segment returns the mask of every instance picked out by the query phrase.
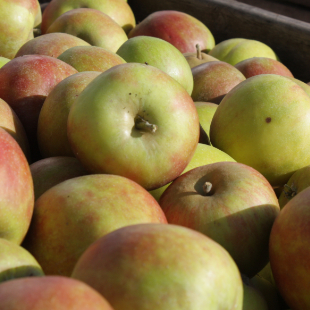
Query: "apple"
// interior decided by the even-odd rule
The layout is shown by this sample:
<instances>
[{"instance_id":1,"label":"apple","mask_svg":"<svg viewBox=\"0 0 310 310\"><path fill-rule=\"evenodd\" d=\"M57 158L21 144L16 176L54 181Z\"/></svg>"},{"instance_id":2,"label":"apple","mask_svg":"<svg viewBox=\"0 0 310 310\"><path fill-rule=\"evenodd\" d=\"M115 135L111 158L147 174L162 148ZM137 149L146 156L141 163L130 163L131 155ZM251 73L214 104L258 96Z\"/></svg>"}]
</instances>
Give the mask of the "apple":
<instances>
[{"instance_id":1,"label":"apple","mask_svg":"<svg viewBox=\"0 0 310 310\"><path fill-rule=\"evenodd\" d=\"M57 276L47 276L43 277L30 277L11 280L0 284L0 288L1 310L8 310L18 309L29 310L83 310L87 309L98 310L113 310L113 309L106 300L106 299L93 289L84 283L67 277Z\"/></svg>"},{"instance_id":2,"label":"apple","mask_svg":"<svg viewBox=\"0 0 310 310\"><path fill-rule=\"evenodd\" d=\"M0 283L10 280L24 277L37 276L43 276L44 274L42 269L35 258L25 249L19 245L2 238L0 238Z\"/></svg>"},{"instance_id":3,"label":"apple","mask_svg":"<svg viewBox=\"0 0 310 310\"><path fill-rule=\"evenodd\" d=\"M126 63L126 61L115 53L105 48L94 46L76 46L66 50L60 55L57 58L67 63L73 67L79 72L86 71L92 71L103 72L112 67L119 64Z\"/></svg>"},{"instance_id":4,"label":"apple","mask_svg":"<svg viewBox=\"0 0 310 310\"><path fill-rule=\"evenodd\" d=\"M289 69L283 64L279 61L271 58L263 57L253 57L244 60L236 64L235 67L236 68L247 78L257 75L262 74L277 74L282 76L291 77L293 78L293 75Z\"/></svg>"},{"instance_id":5,"label":"apple","mask_svg":"<svg viewBox=\"0 0 310 310\"><path fill-rule=\"evenodd\" d=\"M40 151L40 153L43 157L66 156L74 157L74 154L69 143L67 135L67 122L70 109L74 101L89 83L102 72L89 71L91 72L84 72L76 73L67 77L58 83L51 91L46 98L39 113L37 129L37 139Z\"/></svg>"},{"instance_id":6,"label":"apple","mask_svg":"<svg viewBox=\"0 0 310 310\"><path fill-rule=\"evenodd\" d=\"M194 52L183 53L183 54L190 66L192 68L203 63L213 61L218 61L217 59L207 54L208 53L201 52L201 49L199 44L196 44L196 49L197 49L196 53Z\"/></svg>"},{"instance_id":7,"label":"apple","mask_svg":"<svg viewBox=\"0 0 310 310\"><path fill-rule=\"evenodd\" d=\"M273 186L283 186L295 171L310 164L310 146L308 142L307 133L310 129L310 98L304 90L295 82L286 77L273 74L261 74L247 79L239 84L226 95L217 109L212 120L210 130L210 139L212 144L232 157L238 162L248 165L262 173Z\"/></svg>"},{"instance_id":8,"label":"apple","mask_svg":"<svg viewBox=\"0 0 310 310\"><path fill-rule=\"evenodd\" d=\"M33 180L34 187L35 199L36 200L45 192L52 187L66 180L76 177L88 174L84 167L81 164L75 157L61 156L51 157L42 159L37 161L30 165L30 169Z\"/></svg>"},{"instance_id":9,"label":"apple","mask_svg":"<svg viewBox=\"0 0 310 310\"><path fill-rule=\"evenodd\" d=\"M214 48L208 54L220 60L228 63L234 66L238 63L246 59L254 57L265 57L277 60L279 60L277 56L273 50L267 45L262 42L255 40L240 38L232 38L223 41L214 46Z\"/></svg>"},{"instance_id":10,"label":"apple","mask_svg":"<svg viewBox=\"0 0 310 310\"><path fill-rule=\"evenodd\" d=\"M308 293L310 270L309 266L310 260L310 229L309 225L310 217L310 188L306 188L295 196L281 209L280 213L275 221L271 231L269 247L270 259L271 268L276 285L281 295L291 309L298 310L310 308L310 297Z\"/></svg>"},{"instance_id":11,"label":"apple","mask_svg":"<svg viewBox=\"0 0 310 310\"><path fill-rule=\"evenodd\" d=\"M180 51L168 42L158 38L147 36L139 36L131 38L121 45L121 46L116 53L128 63L140 63L150 65L160 69L172 77L184 87L189 94L191 94L193 89L193 78L190 66Z\"/></svg>"},{"instance_id":12,"label":"apple","mask_svg":"<svg viewBox=\"0 0 310 310\"><path fill-rule=\"evenodd\" d=\"M49 27L46 32L47 33L64 32L73 35L82 39L89 43L90 45L105 48L115 53L118 49L128 38L122 27L106 14L96 9L86 8L79 8L77 9L70 10L59 16Z\"/></svg>"},{"instance_id":13,"label":"apple","mask_svg":"<svg viewBox=\"0 0 310 310\"><path fill-rule=\"evenodd\" d=\"M194 81L194 85L193 90L191 95L194 101L199 101L210 102L214 103L219 104L226 94L233 88L241 82L246 79L241 72L231 65L225 62L221 61L213 61L211 62L207 62L192 68L192 72Z\"/></svg>"},{"instance_id":14,"label":"apple","mask_svg":"<svg viewBox=\"0 0 310 310\"><path fill-rule=\"evenodd\" d=\"M251 283L247 281L247 278L243 279L243 289L244 293L243 304L243 310L268 310L272 308L269 308L267 303L263 295L254 287L249 284ZM274 310L276 309L271 309Z\"/></svg>"},{"instance_id":15,"label":"apple","mask_svg":"<svg viewBox=\"0 0 310 310\"><path fill-rule=\"evenodd\" d=\"M0 68L4 65L10 61L11 60L5 57L1 57L0 55Z\"/></svg>"},{"instance_id":16,"label":"apple","mask_svg":"<svg viewBox=\"0 0 310 310\"><path fill-rule=\"evenodd\" d=\"M162 11L157 11L150 14L143 20L139 23L129 32L128 37L130 38L138 36L150 36L162 39L172 44L183 53L196 53L196 45L199 44L201 50L208 52L210 50L215 46L215 41L211 32L208 27L196 18L186 13L173 10L160 10Z\"/></svg>"},{"instance_id":17,"label":"apple","mask_svg":"<svg viewBox=\"0 0 310 310\"><path fill-rule=\"evenodd\" d=\"M209 135L210 131L210 127L212 119L218 106L217 104L209 102L195 102L195 105L198 113L199 119L200 124L206 133Z\"/></svg>"},{"instance_id":18,"label":"apple","mask_svg":"<svg viewBox=\"0 0 310 310\"><path fill-rule=\"evenodd\" d=\"M146 190L136 183L124 177L104 174L94 174L72 178L55 185L45 192L36 200L32 222L23 245L38 261L46 275L59 275L70 276L76 262L89 245L107 233L124 226L140 223L168 223L158 203Z\"/></svg>"},{"instance_id":19,"label":"apple","mask_svg":"<svg viewBox=\"0 0 310 310\"><path fill-rule=\"evenodd\" d=\"M28 230L33 213L34 203L34 192L32 178L27 160L22 150L14 138L8 133L4 129L0 128L0 172L1 176L0 181L0 238L3 238L20 245Z\"/></svg>"},{"instance_id":20,"label":"apple","mask_svg":"<svg viewBox=\"0 0 310 310\"><path fill-rule=\"evenodd\" d=\"M61 15L68 11L73 9L84 8L90 8L98 10L104 13L109 16L118 24L123 28L127 34L136 24L134 15L130 7L126 1L122 0L95 0L97 1L89 0L52 0L49 4L45 9L42 15L42 19L41 28L42 34L45 34L47 30L56 19Z\"/></svg>"},{"instance_id":21,"label":"apple","mask_svg":"<svg viewBox=\"0 0 310 310\"><path fill-rule=\"evenodd\" d=\"M39 114L44 101L46 97L56 84L65 78L77 72L74 68L60 60L49 56L39 55L26 55L26 56L14 58L0 69L0 98L7 102L17 115L23 125L27 135L31 151L32 161L35 161L41 157L39 153L37 141L37 126Z\"/></svg>"},{"instance_id":22,"label":"apple","mask_svg":"<svg viewBox=\"0 0 310 310\"><path fill-rule=\"evenodd\" d=\"M30 0L26 1L22 0L16 0L12 1L4 0L0 0L0 5L1 9L0 14L0 43L0 55L6 58L11 59L15 57L16 53L23 44L29 40L33 38L33 28L40 24L41 20L41 11L39 2L36 0Z\"/></svg>"},{"instance_id":23,"label":"apple","mask_svg":"<svg viewBox=\"0 0 310 310\"><path fill-rule=\"evenodd\" d=\"M148 190L154 189L169 183L183 171L193 156L198 143L200 131L198 115L193 101L183 86L170 76L161 70L150 65L135 63L127 63L113 67L102 73L87 85L74 102L69 112L67 128L68 139L74 154L91 173L105 173L121 175L133 180Z\"/></svg>"},{"instance_id":24,"label":"apple","mask_svg":"<svg viewBox=\"0 0 310 310\"><path fill-rule=\"evenodd\" d=\"M66 50L71 47L76 46L90 46L89 43L77 37L70 34L64 33L52 33L48 34L42 35L32 39L25 43L18 51L15 58L26 55L33 55L35 54L49 56L57 58L61 54Z\"/></svg>"},{"instance_id":25,"label":"apple","mask_svg":"<svg viewBox=\"0 0 310 310\"><path fill-rule=\"evenodd\" d=\"M181 226L173 225L148 223L127 226L114 231L97 240L85 251L77 263L72 274L72 278L80 280L88 284L104 296L116 310L148 309L167 310L228 309L242 310L243 293L242 284L240 273L235 263L229 254L218 244L202 234Z\"/></svg>"},{"instance_id":26,"label":"apple","mask_svg":"<svg viewBox=\"0 0 310 310\"><path fill-rule=\"evenodd\" d=\"M244 164L233 162L217 162L195 168L183 174L173 181L159 199L159 203L164 212L169 223L184 226L198 231L213 239L225 248L235 261L242 273L249 277L256 275L268 262L268 249L269 235L274 221L280 210L277 198L270 184L258 171Z\"/></svg>"}]
</instances>

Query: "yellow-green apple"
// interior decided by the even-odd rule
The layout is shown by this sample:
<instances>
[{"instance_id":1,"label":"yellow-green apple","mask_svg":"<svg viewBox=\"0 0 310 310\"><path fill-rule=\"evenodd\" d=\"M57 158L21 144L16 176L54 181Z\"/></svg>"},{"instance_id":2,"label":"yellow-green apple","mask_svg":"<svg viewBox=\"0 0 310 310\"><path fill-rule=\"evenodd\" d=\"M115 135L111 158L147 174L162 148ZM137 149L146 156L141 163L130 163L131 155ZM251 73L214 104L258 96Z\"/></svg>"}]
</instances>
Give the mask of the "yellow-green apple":
<instances>
[{"instance_id":1,"label":"yellow-green apple","mask_svg":"<svg viewBox=\"0 0 310 310\"><path fill-rule=\"evenodd\" d=\"M310 308L310 297L308 293L310 271L310 228L309 224L310 218L310 189L309 187L300 192L287 203L281 210L273 225L270 237L269 249L270 263L275 283L281 295L291 309L298 310Z\"/></svg>"},{"instance_id":2,"label":"yellow-green apple","mask_svg":"<svg viewBox=\"0 0 310 310\"><path fill-rule=\"evenodd\" d=\"M76 46L66 50L60 55L57 58L67 63L73 67L79 72L86 71L92 71L103 72L112 67L119 64L126 63L124 59L115 53L105 48L94 46Z\"/></svg>"},{"instance_id":3,"label":"yellow-green apple","mask_svg":"<svg viewBox=\"0 0 310 310\"><path fill-rule=\"evenodd\" d=\"M0 283L5 281L23 277L40 276L44 275L43 271L41 267L35 258L25 249L19 245L2 238L0 238Z\"/></svg>"},{"instance_id":4,"label":"yellow-green apple","mask_svg":"<svg viewBox=\"0 0 310 310\"><path fill-rule=\"evenodd\" d=\"M199 44L201 50L208 52L210 50L215 46L215 41L211 32L208 27L196 18L186 13L173 10L163 10L154 12L149 15L131 30L128 35L129 38L137 36L150 36L160 38L172 44L183 53L196 52L196 45Z\"/></svg>"},{"instance_id":5,"label":"yellow-green apple","mask_svg":"<svg viewBox=\"0 0 310 310\"><path fill-rule=\"evenodd\" d=\"M241 82L247 80L240 71L233 66L225 62L221 61L213 61L211 62L207 62L192 68L192 73L194 81L193 91L191 95L194 101L212 102L213 103L219 104L226 94L233 88Z\"/></svg>"},{"instance_id":6,"label":"yellow-green apple","mask_svg":"<svg viewBox=\"0 0 310 310\"><path fill-rule=\"evenodd\" d=\"M224 61L234 66L238 63L246 59L254 57L265 57L274 59L279 60L277 56L273 50L267 45L262 42L255 40L240 38L233 38L231 39L225 40L215 45L213 49L208 54L222 61Z\"/></svg>"},{"instance_id":7,"label":"yellow-green apple","mask_svg":"<svg viewBox=\"0 0 310 310\"><path fill-rule=\"evenodd\" d=\"M10 59L5 57L1 57L0 55L0 68L5 64L10 61Z\"/></svg>"},{"instance_id":8,"label":"yellow-green apple","mask_svg":"<svg viewBox=\"0 0 310 310\"><path fill-rule=\"evenodd\" d=\"M239 84L226 95L217 109L212 120L210 130L210 138L212 145L220 149L231 156L237 161L253 167L264 175L273 186L283 186L295 171L310 164L310 146L307 135L310 129L310 98L304 90L295 82L286 77L273 74L260 74L247 79Z\"/></svg>"},{"instance_id":9,"label":"yellow-green apple","mask_svg":"<svg viewBox=\"0 0 310 310\"><path fill-rule=\"evenodd\" d=\"M254 287L248 282L248 278L247 277L243 278L243 290L244 294L243 299L243 310L270 310L267 303L263 295Z\"/></svg>"},{"instance_id":10,"label":"yellow-green apple","mask_svg":"<svg viewBox=\"0 0 310 310\"><path fill-rule=\"evenodd\" d=\"M59 275L70 276L76 262L89 245L107 233L124 226L141 223L168 223L157 201L142 187L136 183L124 177L104 174L94 174L72 178L57 184L45 192L36 200L31 224L23 245L38 261L46 275Z\"/></svg>"},{"instance_id":11,"label":"yellow-green apple","mask_svg":"<svg viewBox=\"0 0 310 310\"><path fill-rule=\"evenodd\" d=\"M115 22L123 28L127 34L131 29L135 27L136 23L134 14L127 2L123 0L95 0L97 1L89 0L52 0L49 4L45 9L42 15L42 19L41 28L42 34L45 34L47 30L54 21L61 15L68 11L73 9L84 8L90 8L98 10L106 14L112 18Z\"/></svg>"},{"instance_id":12,"label":"yellow-green apple","mask_svg":"<svg viewBox=\"0 0 310 310\"><path fill-rule=\"evenodd\" d=\"M70 109L74 101L89 83L102 72L89 71L91 72L82 72L76 73L67 77L58 83L51 91L46 98L43 104L38 117L37 136L37 140L42 157L67 156L73 157L74 155L68 140L67 133L67 122Z\"/></svg>"},{"instance_id":13,"label":"yellow-green apple","mask_svg":"<svg viewBox=\"0 0 310 310\"><path fill-rule=\"evenodd\" d=\"M81 164L75 157L63 156L56 156L42 159L35 162L30 165L30 169L33 180L34 187L35 199L36 200L45 192L52 187L66 180L76 177L88 174L84 167Z\"/></svg>"},{"instance_id":14,"label":"yellow-green apple","mask_svg":"<svg viewBox=\"0 0 310 310\"><path fill-rule=\"evenodd\" d=\"M96 310L113 310L113 309L103 296L84 283L68 277L56 276L46 276L42 277L30 277L11 280L0 284L0 288L1 310L15 310L19 309L28 310L83 310L87 309Z\"/></svg>"},{"instance_id":15,"label":"yellow-green apple","mask_svg":"<svg viewBox=\"0 0 310 310\"><path fill-rule=\"evenodd\" d=\"M14 58L0 69L0 97L7 102L17 115L23 125L27 135L31 151L32 162L40 158L37 141L37 126L39 114L44 101L49 92L63 79L77 72L73 67L56 58L42 55L26 55L26 56Z\"/></svg>"},{"instance_id":16,"label":"yellow-green apple","mask_svg":"<svg viewBox=\"0 0 310 310\"><path fill-rule=\"evenodd\" d=\"M27 0L29 1L21 0L1 0L0 5L1 9L0 14L0 56L10 59L14 58L16 53L23 44L29 40L33 38L33 28L40 24L41 20L41 12L40 5L38 0Z\"/></svg>"},{"instance_id":17,"label":"yellow-green apple","mask_svg":"<svg viewBox=\"0 0 310 310\"><path fill-rule=\"evenodd\" d=\"M205 132L209 135L211 122L216 110L218 106L217 104L209 102L195 102L195 106L196 106L199 118L200 125L201 125Z\"/></svg>"},{"instance_id":18,"label":"yellow-green apple","mask_svg":"<svg viewBox=\"0 0 310 310\"><path fill-rule=\"evenodd\" d=\"M128 38L122 27L118 24L108 15L96 9L86 8L78 8L66 12L58 17L49 27L45 33L50 33L61 32L71 34L84 40L93 46L96 46L108 49L112 52L116 52L118 49Z\"/></svg>"},{"instance_id":19,"label":"yellow-green apple","mask_svg":"<svg viewBox=\"0 0 310 310\"><path fill-rule=\"evenodd\" d=\"M270 264L270 262L268 262L266 266L260 271L259 271L257 275L262 278L266 280L270 283L274 285L275 287L275 282L273 276Z\"/></svg>"},{"instance_id":20,"label":"yellow-green apple","mask_svg":"<svg viewBox=\"0 0 310 310\"><path fill-rule=\"evenodd\" d=\"M160 69L172 77L182 85L186 89L189 94L191 94L193 89L193 78L190 66L180 51L167 41L158 38L147 36L137 36L130 39L123 43L116 53L128 63L140 63L150 65Z\"/></svg>"},{"instance_id":21,"label":"yellow-green apple","mask_svg":"<svg viewBox=\"0 0 310 310\"><path fill-rule=\"evenodd\" d=\"M283 64L279 61L275 59L264 57L251 57L253 58L248 58L236 64L235 67L236 68L247 78L257 75L262 74L277 74L282 76L291 77L293 78L293 75L289 69Z\"/></svg>"},{"instance_id":22,"label":"yellow-green apple","mask_svg":"<svg viewBox=\"0 0 310 310\"><path fill-rule=\"evenodd\" d=\"M148 223L124 227L110 233L99 239L87 249L77 263L72 274L72 278L78 279L88 284L102 294L116 310L150 309L165 310L178 310L185 309L189 310L206 309L210 310L221 309L230 309L241 310L243 295L242 283L240 273L234 261L224 248L209 238L200 233L190 229L176 225L152 224Z\"/></svg>"},{"instance_id":23,"label":"yellow-green apple","mask_svg":"<svg viewBox=\"0 0 310 310\"><path fill-rule=\"evenodd\" d=\"M34 191L32 178L28 162L22 150L14 138L8 133L4 129L0 128L0 172L1 176L0 181L0 238L3 238L20 245L28 230L33 213L34 203Z\"/></svg>"},{"instance_id":24,"label":"yellow-green apple","mask_svg":"<svg viewBox=\"0 0 310 310\"><path fill-rule=\"evenodd\" d=\"M262 174L247 165L235 162L218 162L195 168L183 174L173 181L159 199L159 203L164 212L169 223L184 226L198 231L208 236L220 244L228 251L235 261L241 272L249 277L256 275L268 262L268 249L269 235L274 221L280 210L277 198L270 184Z\"/></svg>"},{"instance_id":25,"label":"yellow-green apple","mask_svg":"<svg viewBox=\"0 0 310 310\"><path fill-rule=\"evenodd\" d=\"M196 52L192 52L184 53L183 54L190 66L192 68L203 63L213 61L218 61L216 58L211 56L206 53L202 52L199 44L196 44L196 48L197 50Z\"/></svg>"},{"instance_id":26,"label":"yellow-green apple","mask_svg":"<svg viewBox=\"0 0 310 310\"><path fill-rule=\"evenodd\" d=\"M216 162L226 161L230 161L235 162L235 160L231 157L220 150L211 146L204 144L198 143L197 147L193 156L189 163L182 173L182 174L194 168ZM169 183L165 185L156 189L150 191L154 198L158 201L160 197L165 190L170 184L171 183Z\"/></svg>"},{"instance_id":27,"label":"yellow-green apple","mask_svg":"<svg viewBox=\"0 0 310 310\"><path fill-rule=\"evenodd\" d=\"M57 58L61 54L69 48L76 46L90 46L89 43L75 36L65 33L52 33L48 34L42 35L32 39L25 43L18 51L15 58L26 55L33 55L33 54L49 56Z\"/></svg>"},{"instance_id":28,"label":"yellow-green apple","mask_svg":"<svg viewBox=\"0 0 310 310\"><path fill-rule=\"evenodd\" d=\"M121 175L133 180L148 190L154 189L169 183L185 169L193 156L199 140L200 128L197 110L192 99L183 86L170 76L161 70L150 65L135 63L128 63L115 66L102 73L88 84L72 105L68 115L67 131L69 142L75 155L91 173L105 173Z\"/></svg>"}]
</instances>

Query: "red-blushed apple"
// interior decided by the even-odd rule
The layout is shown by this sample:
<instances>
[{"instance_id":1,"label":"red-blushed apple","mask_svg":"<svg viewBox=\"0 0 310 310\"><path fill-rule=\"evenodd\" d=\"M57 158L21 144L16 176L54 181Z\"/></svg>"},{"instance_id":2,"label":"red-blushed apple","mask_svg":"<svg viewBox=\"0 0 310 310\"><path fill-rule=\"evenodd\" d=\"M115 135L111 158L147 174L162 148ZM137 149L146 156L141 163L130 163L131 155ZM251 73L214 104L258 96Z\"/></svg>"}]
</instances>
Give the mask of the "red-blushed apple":
<instances>
[{"instance_id":1,"label":"red-blushed apple","mask_svg":"<svg viewBox=\"0 0 310 310\"><path fill-rule=\"evenodd\" d=\"M23 125L27 135L31 151L32 160L34 161L40 157L37 142L37 126L39 114L44 101L49 92L63 79L77 72L74 68L60 60L49 56L39 55L26 55L26 56L14 58L0 69L0 97L7 102L17 115Z\"/></svg>"},{"instance_id":2,"label":"red-blushed apple","mask_svg":"<svg viewBox=\"0 0 310 310\"><path fill-rule=\"evenodd\" d=\"M102 294L116 310L152 309L165 310L230 309L241 310L243 296L242 283L240 273L234 261L224 248L209 238L200 233L181 226L165 224L138 224L121 228L108 234L94 242L84 253L77 263L72 274L72 278L78 279L88 284Z\"/></svg>"},{"instance_id":3,"label":"red-blushed apple","mask_svg":"<svg viewBox=\"0 0 310 310\"><path fill-rule=\"evenodd\" d=\"M155 189L172 181L185 169L194 154L199 138L200 130L197 110L192 99L183 86L170 76L159 69L149 65L134 63L129 63L115 66L102 73L88 84L72 105L68 116L67 131L69 142L75 155L91 173L105 173L121 175L133 180L148 190Z\"/></svg>"},{"instance_id":4,"label":"red-blushed apple","mask_svg":"<svg viewBox=\"0 0 310 310\"><path fill-rule=\"evenodd\" d=\"M210 131L211 122L216 110L218 106L217 104L209 102L200 102L198 101L194 103L197 109L200 124L205 132L209 135Z\"/></svg>"},{"instance_id":5,"label":"red-blushed apple","mask_svg":"<svg viewBox=\"0 0 310 310\"><path fill-rule=\"evenodd\" d=\"M258 171L244 164L233 162L218 162L195 168L183 174L173 181L159 199L159 203L164 212L169 223L184 226L198 231L208 236L220 244L228 251L235 261L241 272L249 277L256 275L268 262L268 249L269 235L274 221L280 210L277 198L269 182Z\"/></svg>"},{"instance_id":6,"label":"red-blushed apple","mask_svg":"<svg viewBox=\"0 0 310 310\"><path fill-rule=\"evenodd\" d=\"M213 117L210 129L210 138L212 145L220 149L232 157L237 161L250 166L262 173L273 186L283 186L295 171L310 164L310 145L307 138L310 127L310 97L298 84L289 78L273 74L260 74L247 79L231 90L222 100Z\"/></svg>"},{"instance_id":7,"label":"red-blushed apple","mask_svg":"<svg viewBox=\"0 0 310 310\"><path fill-rule=\"evenodd\" d=\"M207 62L192 68L192 72L194 81L194 85L193 90L191 95L194 101L212 102L213 103L219 104L225 95L233 88L240 83L246 79L241 72L231 65L225 62L221 61L214 61L210 62Z\"/></svg>"},{"instance_id":8,"label":"red-blushed apple","mask_svg":"<svg viewBox=\"0 0 310 310\"><path fill-rule=\"evenodd\" d=\"M0 238L3 238L20 245L28 230L33 213L34 203L34 194L33 183L28 162L22 150L14 138L8 133L4 129L0 128L0 204Z\"/></svg>"},{"instance_id":9,"label":"red-blushed apple","mask_svg":"<svg viewBox=\"0 0 310 310\"><path fill-rule=\"evenodd\" d=\"M126 1L122 0L95 0L97 1L89 0L52 0L49 4L45 9L42 15L42 19L41 28L42 34L45 34L47 30L50 26L59 16L68 11L73 9L84 8L89 8L96 9L106 14L111 17L114 21L122 27L127 34L136 25L134 13L132 12L131 8Z\"/></svg>"},{"instance_id":10,"label":"red-blushed apple","mask_svg":"<svg viewBox=\"0 0 310 310\"><path fill-rule=\"evenodd\" d=\"M66 12L58 17L50 26L45 33L50 33L61 32L71 34L84 40L93 46L98 46L109 50L115 53L118 49L128 38L122 27L106 14L96 9L86 8L78 8Z\"/></svg>"},{"instance_id":11,"label":"red-blushed apple","mask_svg":"<svg viewBox=\"0 0 310 310\"><path fill-rule=\"evenodd\" d=\"M293 75L289 69L283 64L279 61L275 59L264 57L253 57L244 60L236 64L235 67L236 68L247 78L257 75L262 74L277 74L283 76L289 77L293 77Z\"/></svg>"},{"instance_id":12,"label":"red-blushed apple","mask_svg":"<svg viewBox=\"0 0 310 310\"><path fill-rule=\"evenodd\" d=\"M115 53L107 49L101 47L93 46L77 46L68 49L61 54L57 58L67 63L73 67L79 72L88 71L92 71L103 72L112 67L119 64L126 63L124 59Z\"/></svg>"},{"instance_id":13,"label":"red-blushed apple","mask_svg":"<svg viewBox=\"0 0 310 310\"><path fill-rule=\"evenodd\" d=\"M288 305L295 310L310 309L310 297L308 293L310 271L310 228L309 224L310 218L310 188L308 187L299 193L294 197L281 209L280 213L275 221L271 231L269 247L270 264L275 283L281 295Z\"/></svg>"},{"instance_id":14,"label":"red-blushed apple","mask_svg":"<svg viewBox=\"0 0 310 310\"><path fill-rule=\"evenodd\" d=\"M70 276L73 269L81 254L87 249L90 244L106 234L114 230L124 226L141 223L167 223L163 212L155 199L146 190L136 183L124 177L104 174L95 174L72 178L55 185L40 196L35 203L33 218L23 246L37 259L46 275L61 275Z\"/></svg>"},{"instance_id":15,"label":"red-blushed apple","mask_svg":"<svg viewBox=\"0 0 310 310\"><path fill-rule=\"evenodd\" d=\"M51 157L42 159L37 161L30 165L30 169L33 180L34 187L35 199L36 200L46 191L52 187L64 181L75 177L82 176L88 174L84 167L81 164L75 157L61 156Z\"/></svg>"},{"instance_id":16,"label":"red-blushed apple","mask_svg":"<svg viewBox=\"0 0 310 310\"><path fill-rule=\"evenodd\" d=\"M46 98L43 104L38 117L37 135L37 139L40 150L40 154L44 157L65 156L75 156L70 146L67 135L67 121L70 109L74 101L89 83L101 73L99 72L92 71L90 72L82 72L71 75L59 82L51 91Z\"/></svg>"},{"instance_id":17,"label":"red-blushed apple","mask_svg":"<svg viewBox=\"0 0 310 310\"><path fill-rule=\"evenodd\" d=\"M198 43L202 51L210 51L215 45L215 41L211 32L208 27L196 18L186 13L173 10L163 10L154 12L149 15L139 23L129 32L128 37L131 38L137 36L150 36L160 38L172 44L183 53L196 52L196 46Z\"/></svg>"},{"instance_id":18,"label":"red-blushed apple","mask_svg":"<svg viewBox=\"0 0 310 310\"><path fill-rule=\"evenodd\" d=\"M207 54L208 53L201 52L200 46L201 45L197 44L196 45L197 52L193 52L183 53L183 54L190 66L192 68L203 63L213 61L218 61L217 59Z\"/></svg>"},{"instance_id":19,"label":"red-blushed apple","mask_svg":"<svg viewBox=\"0 0 310 310\"><path fill-rule=\"evenodd\" d=\"M96 310L113 310L113 309L103 296L87 285L80 281L66 277L58 276L45 276L43 277L30 277L11 280L0 284L0 290L1 310L15 310L19 309L28 310L83 310L87 309Z\"/></svg>"},{"instance_id":20,"label":"red-blushed apple","mask_svg":"<svg viewBox=\"0 0 310 310\"><path fill-rule=\"evenodd\" d=\"M19 245L2 238L0 238L0 283L6 281L18 278L36 276L44 276L43 270L35 258L25 249Z\"/></svg>"},{"instance_id":21,"label":"red-blushed apple","mask_svg":"<svg viewBox=\"0 0 310 310\"><path fill-rule=\"evenodd\" d=\"M33 54L49 56L57 58L61 54L69 48L76 46L90 46L89 43L75 36L69 34L63 33L52 33L48 34L42 35L32 39L25 43L18 51L15 58L26 55L35 55Z\"/></svg>"},{"instance_id":22,"label":"red-blushed apple","mask_svg":"<svg viewBox=\"0 0 310 310\"><path fill-rule=\"evenodd\" d=\"M182 54L178 49L168 42L159 38L147 36L140 36L131 38L122 44L116 53L128 63L140 63L150 65L160 69L172 77L182 85L186 89L189 94L191 94L193 89L193 77L190 66Z\"/></svg>"}]
</instances>

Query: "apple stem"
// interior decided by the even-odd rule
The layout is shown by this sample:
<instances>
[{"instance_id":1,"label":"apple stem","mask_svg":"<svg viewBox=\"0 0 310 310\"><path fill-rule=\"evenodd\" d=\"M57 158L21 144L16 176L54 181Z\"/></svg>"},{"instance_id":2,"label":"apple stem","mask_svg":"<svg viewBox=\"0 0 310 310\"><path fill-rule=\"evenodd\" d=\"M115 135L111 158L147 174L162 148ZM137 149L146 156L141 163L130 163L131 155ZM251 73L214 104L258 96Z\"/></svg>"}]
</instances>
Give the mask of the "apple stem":
<instances>
[{"instance_id":1,"label":"apple stem","mask_svg":"<svg viewBox=\"0 0 310 310\"><path fill-rule=\"evenodd\" d=\"M293 183L291 186L290 186L286 184L284 186L284 190L283 190L286 197L289 199L293 198L297 193L297 189L295 187Z\"/></svg>"},{"instance_id":2,"label":"apple stem","mask_svg":"<svg viewBox=\"0 0 310 310\"><path fill-rule=\"evenodd\" d=\"M158 128L158 126L154 124L152 124L147 121L139 115L138 114L135 118L135 128L139 130L145 131L153 133L155 133Z\"/></svg>"},{"instance_id":3,"label":"apple stem","mask_svg":"<svg viewBox=\"0 0 310 310\"><path fill-rule=\"evenodd\" d=\"M200 46L199 44L196 44L197 56L197 58L201 60L202 58L202 56Z\"/></svg>"},{"instance_id":4,"label":"apple stem","mask_svg":"<svg viewBox=\"0 0 310 310\"><path fill-rule=\"evenodd\" d=\"M203 185L203 189L204 193L208 195L210 192L212 188L212 183L208 182L205 182Z\"/></svg>"}]
</instances>

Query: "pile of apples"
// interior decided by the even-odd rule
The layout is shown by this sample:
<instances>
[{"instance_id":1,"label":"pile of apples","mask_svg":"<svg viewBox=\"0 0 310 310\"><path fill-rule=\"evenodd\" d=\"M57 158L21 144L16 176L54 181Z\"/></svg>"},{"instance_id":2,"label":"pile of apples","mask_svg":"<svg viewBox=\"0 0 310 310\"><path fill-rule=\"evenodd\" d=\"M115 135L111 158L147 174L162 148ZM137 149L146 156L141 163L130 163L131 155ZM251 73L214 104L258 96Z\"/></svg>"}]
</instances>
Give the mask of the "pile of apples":
<instances>
[{"instance_id":1,"label":"pile of apples","mask_svg":"<svg viewBox=\"0 0 310 310\"><path fill-rule=\"evenodd\" d=\"M136 25L134 14L126 0L51 0L43 9L37 0L0 0L0 239L0 310L51 310L134 310L261 310L310 309L309 285L310 271L310 87L306 82L296 79L271 48L262 42L239 37L218 43L206 25L187 13L170 10L154 12Z\"/></svg>"}]
</instances>

